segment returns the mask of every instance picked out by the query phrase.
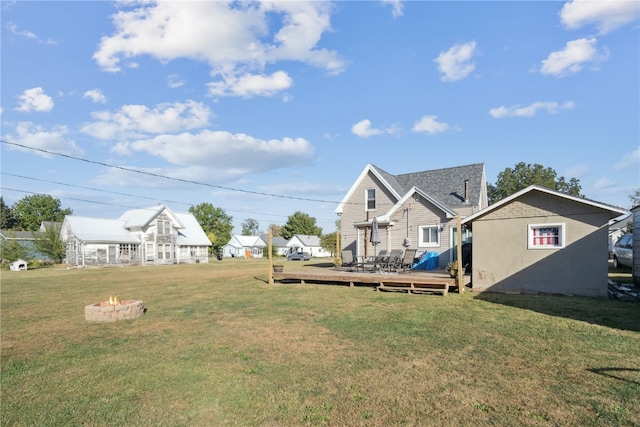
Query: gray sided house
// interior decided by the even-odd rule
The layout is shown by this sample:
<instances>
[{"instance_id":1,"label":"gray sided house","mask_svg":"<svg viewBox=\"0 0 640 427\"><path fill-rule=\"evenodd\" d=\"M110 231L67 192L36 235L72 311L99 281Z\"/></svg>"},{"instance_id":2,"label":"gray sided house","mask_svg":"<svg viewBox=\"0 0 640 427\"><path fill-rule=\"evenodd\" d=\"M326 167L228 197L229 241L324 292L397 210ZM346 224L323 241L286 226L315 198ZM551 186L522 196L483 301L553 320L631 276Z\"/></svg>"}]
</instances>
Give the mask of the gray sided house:
<instances>
[{"instance_id":1,"label":"gray sided house","mask_svg":"<svg viewBox=\"0 0 640 427\"><path fill-rule=\"evenodd\" d=\"M463 225L473 230L472 259L472 287L475 292L547 293L603 297L607 295L608 267L608 225L610 220L627 212L620 208L536 186L530 186L464 219Z\"/></svg>"},{"instance_id":2,"label":"gray sided house","mask_svg":"<svg viewBox=\"0 0 640 427\"><path fill-rule=\"evenodd\" d=\"M456 221L458 213L463 218L487 207L487 193L484 163L396 175L391 174L371 164L366 166L336 209L341 221L341 249L351 251L357 256L370 256L379 251L410 248L422 252L434 252L438 254L439 267L443 267L455 257ZM379 232L379 243L373 246L369 240L373 218L377 220ZM463 230L463 242L470 240L470 234Z\"/></svg>"},{"instance_id":3,"label":"gray sided house","mask_svg":"<svg viewBox=\"0 0 640 427\"><path fill-rule=\"evenodd\" d=\"M67 246L67 263L80 266L99 265L144 264L167 264L208 262L208 251L211 243L194 216L190 213L175 213L166 206L161 205L153 207L127 211L119 219L108 219L73 216L65 217L60 233Z\"/></svg>"}]
</instances>

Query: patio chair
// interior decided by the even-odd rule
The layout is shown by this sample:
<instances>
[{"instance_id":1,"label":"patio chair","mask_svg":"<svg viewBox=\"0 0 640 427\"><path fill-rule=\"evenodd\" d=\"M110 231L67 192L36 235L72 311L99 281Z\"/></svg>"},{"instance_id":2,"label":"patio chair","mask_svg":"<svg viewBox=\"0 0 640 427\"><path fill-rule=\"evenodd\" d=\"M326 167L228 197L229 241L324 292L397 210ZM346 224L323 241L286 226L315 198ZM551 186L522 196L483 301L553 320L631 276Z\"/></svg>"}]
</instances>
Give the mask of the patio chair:
<instances>
[{"instance_id":1,"label":"patio chair","mask_svg":"<svg viewBox=\"0 0 640 427\"><path fill-rule=\"evenodd\" d=\"M403 256L399 259L395 265L395 269L401 269L405 272L408 267L410 269L414 262L415 257L417 250L415 249L406 249Z\"/></svg>"},{"instance_id":2,"label":"patio chair","mask_svg":"<svg viewBox=\"0 0 640 427\"><path fill-rule=\"evenodd\" d=\"M381 264L381 268L389 272L395 270L395 266L401 261L403 254L403 249L393 249L389 254L388 258Z\"/></svg>"},{"instance_id":3,"label":"patio chair","mask_svg":"<svg viewBox=\"0 0 640 427\"><path fill-rule=\"evenodd\" d=\"M353 254L354 253L350 250L343 250L341 251L342 267L349 267L350 272L351 270L352 272L355 267L357 271L358 264L356 259Z\"/></svg>"},{"instance_id":4,"label":"patio chair","mask_svg":"<svg viewBox=\"0 0 640 427\"><path fill-rule=\"evenodd\" d=\"M381 265L387 262L389 255L389 250L380 250L378 254L373 256L367 257L362 257L362 261L358 262L358 266L364 270L369 270L374 271L380 268Z\"/></svg>"}]
</instances>

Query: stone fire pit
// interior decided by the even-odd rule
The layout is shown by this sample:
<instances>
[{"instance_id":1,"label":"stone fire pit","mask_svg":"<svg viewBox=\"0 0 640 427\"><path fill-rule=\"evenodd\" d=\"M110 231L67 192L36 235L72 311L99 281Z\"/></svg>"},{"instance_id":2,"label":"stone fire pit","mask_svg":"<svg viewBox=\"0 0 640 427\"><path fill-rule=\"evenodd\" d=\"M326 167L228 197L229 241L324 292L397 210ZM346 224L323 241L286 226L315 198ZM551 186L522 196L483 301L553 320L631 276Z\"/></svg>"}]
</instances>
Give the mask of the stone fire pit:
<instances>
[{"instance_id":1,"label":"stone fire pit","mask_svg":"<svg viewBox=\"0 0 640 427\"><path fill-rule=\"evenodd\" d=\"M85 306L85 318L87 321L104 322L114 322L118 320L129 319L133 319L139 317L145 313L146 309L144 308L143 301L137 300L119 300L115 301L107 301Z\"/></svg>"}]
</instances>

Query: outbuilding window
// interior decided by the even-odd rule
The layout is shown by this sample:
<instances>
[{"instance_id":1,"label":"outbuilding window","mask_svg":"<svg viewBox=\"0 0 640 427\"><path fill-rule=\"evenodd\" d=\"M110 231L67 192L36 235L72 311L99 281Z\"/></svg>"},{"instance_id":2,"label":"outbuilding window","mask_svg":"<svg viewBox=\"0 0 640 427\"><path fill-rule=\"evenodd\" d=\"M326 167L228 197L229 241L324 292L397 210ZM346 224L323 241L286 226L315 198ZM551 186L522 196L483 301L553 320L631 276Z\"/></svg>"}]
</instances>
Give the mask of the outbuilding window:
<instances>
[{"instance_id":1,"label":"outbuilding window","mask_svg":"<svg viewBox=\"0 0 640 427\"><path fill-rule=\"evenodd\" d=\"M565 224L560 223L558 224L532 224L528 225L528 249L557 249L565 247Z\"/></svg>"}]
</instances>

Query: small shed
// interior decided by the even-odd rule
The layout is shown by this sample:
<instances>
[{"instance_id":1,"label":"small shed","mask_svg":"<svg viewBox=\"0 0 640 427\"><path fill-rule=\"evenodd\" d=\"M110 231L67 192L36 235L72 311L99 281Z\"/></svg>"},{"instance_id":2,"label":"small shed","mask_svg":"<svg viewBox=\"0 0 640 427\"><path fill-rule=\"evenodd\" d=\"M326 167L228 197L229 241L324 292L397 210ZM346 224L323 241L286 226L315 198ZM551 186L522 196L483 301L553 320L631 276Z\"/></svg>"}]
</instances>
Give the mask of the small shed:
<instances>
[{"instance_id":1,"label":"small shed","mask_svg":"<svg viewBox=\"0 0 640 427\"><path fill-rule=\"evenodd\" d=\"M482 292L547 293L592 296L607 296L608 264L608 225L610 220L627 212L625 209L574 196L537 186L530 186L464 219L462 225L473 229L472 258L472 290Z\"/></svg>"}]
</instances>

